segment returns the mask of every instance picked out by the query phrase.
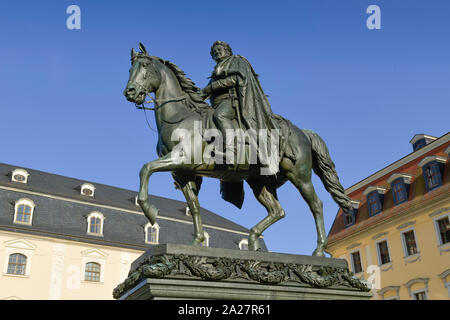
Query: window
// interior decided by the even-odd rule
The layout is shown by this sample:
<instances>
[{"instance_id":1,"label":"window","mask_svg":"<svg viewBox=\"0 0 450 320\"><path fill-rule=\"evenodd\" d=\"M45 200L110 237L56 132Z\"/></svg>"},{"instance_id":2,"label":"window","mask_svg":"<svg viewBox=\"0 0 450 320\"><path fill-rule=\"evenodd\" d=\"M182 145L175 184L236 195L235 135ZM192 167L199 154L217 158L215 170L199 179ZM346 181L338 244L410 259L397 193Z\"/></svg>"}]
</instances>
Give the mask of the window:
<instances>
[{"instance_id":1,"label":"window","mask_svg":"<svg viewBox=\"0 0 450 320\"><path fill-rule=\"evenodd\" d=\"M362 272L362 265L361 261L360 252L359 251L351 253L352 264L353 268L353 272L356 274Z\"/></svg>"},{"instance_id":2,"label":"window","mask_svg":"<svg viewBox=\"0 0 450 320\"><path fill-rule=\"evenodd\" d=\"M377 191L372 191L368 196L368 201L369 215L372 216L378 214L382 209L380 198L380 197Z\"/></svg>"},{"instance_id":3,"label":"window","mask_svg":"<svg viewBox=\"0 0 450 320\"><path fill-rule=\"evenodd\" d=\"M386 191L386 189L376 186L369 186L363 193L367 198L367 203L369 214L369 216L373 216L381 212L383 207L384 195Z\"/></svg>"},{"instance_id":4,"label":"window","mask_svg":"<svg viewBox=\"0 0 450 320\"><path fill-rule=\"evenodd\" d=\"M439 235L440 246L441 245L442 245L450 242L450 228L449 217L447 216L436 221Z\"/></svg>"},{"instance_id":5,"label":"window","mask_svg":"<svg viewBox=\"0 0 450 320\"><path fill-rule=\"evenodd\" d=\"M16 222L20 222L29 223L31 219L31 207L28 205L22 204L18 206L16 216Z\"/></svg>"},{"instance_id":6,"label":"window","mask_svg":"<svg viewBox=\"0 0 450 320\"><path fill-rule=\"evenodd\" d=\"M355 224L359 206L360 202L358 201L351 201L352 205L352 210L347 213L343 212L344 224L345 227L348 227Z\"/></svg>"},{"instance_id":7,"label":"window","mask_svg":"<svg viewBox=\"0 0 450 320\"><path fill-rule=\"evenodd\" d=\"M385 239L384 241L378 242L377 245L379 260L379 264L381 265L386 264L390 262L390 258L387 241Z\"/></svg>"},{"instance_id":8,"label":"window","mask_svg":"<svg viewBox=\"0 0 450 320\"><path fill-rule=\"evenodd\" d=\"M428 192L442 185L442 177L444 169L444 166L447 160L444 158L436 156L428 156L423 159L419 164L420 168L421 166L426 189Z\"/></svg>"},{"instance_id":9,"label":"window","mask_svg":"<svg viewBox=\"0 0 450 320\"><path fill-rule=\"evenodd\" d=\"M248 250L248 239L242 239L239 243L239 249L242 250Z\"/></svg>"},{"instance_id":10,"label":"window","mask_svg":"<svg viewBox=\"0 0 450 320\"><path fill-rule=\"evenodd\" d=\"M86 183L81 186L81 195L89 196L90 197L94 197L95 188L92 184Z\"/></svg>"},{"instance_id":11,"label":"window","mask_svg":"<svg viewBox=\"0 0 450 320\"><path fill-rule=\"evenodd\" d=\"M427 298L426 291L421 291L413 293L413 300L427 300Z\"/></svg>"},{"instance_id":12,"label":"window","mask_svg":"<svg viewBox=\"0 0 450 320\"><path fill-rule=\"evenodd\" d=\"M393 182L392 187L394 202L397 205L406 201L407 199L407 192L405 184L402 178L399 178Z\"/></svg>"},{"instance_id":13,"label":"window","mask_svg":"<svg viewBox=\"0 0 450 320\"><path fill-rule=\"evenodd\" d=\"M90 228L89 232L92 233L100 234L101 226L101 219L97 217L91 217L90 220Z\"/></svg>"},{"instance_id":14,"label":"window","mask_svg":"<svg viewBox=\"0 0 450 320\"><path fill-rule=\"evenodd\" d=\"M100 273L101 267L99 263L94 262L90 262L86 264L85 269L85 281L101 282L100 281Z\"/></svg>"},{"instance_id":15,"label":"window","mask_svg":"<svg viewBox=\"0 0 450 320\"><path fill-rule=\"evenodd\" d=\"M409 230L411 231L404 232L403 235L404 245L405 251L405 255L408 256L413 255L418 253L418 250L416 242L415 235L413 230Z\"/></svg>"},{"instance_id":16,"label":"window","mask_svg":"<svg viewBox=\"0 0 450 320\"><path fill-rule=\"evenodd\" d=\"M412 144L414 152L415 151L416 151L430 143L436 140L437 138L433 136L422 134L417 134L411 139L410 143Z\"/></svg>"},{"instance_id":17,"label":"window","mask_svg":"<svg viewBox=\"0 0 450 320\"><path fill-rule=\"evenodd\" d=\"M27 258L25 255L16 253L17 254L11 254L9 257L8 267L7 272L9 274L21 275L25 275L26 266Z\"/></svg>"},{"instance_id":18,"label":"window","mask_svg":"<svg viewBox=\"0 0 450 320\"><path fill-rule=\"evenodd\" d=\"M437 187L441 184L440 173L440 171L437 163L431 163L423 168L424 177L426 186L428 191L429 191Z\"/></svg>"},{"instance_id":19,"label":"window","mask_svg":"<svg viewBox=\"0 0 450 320\"><path fill-rule=\"evenodd\" d=\"M413 176L408 174L400 173L395 173L391 175L387 181L391 186L393 196L394 204L395 205L397 205L407 201L408 200L409 190L410 183Z\"/></svg>"},{"instance_id":20,"label":"window","mask_svg":"<svg viewBox=\"0 0 450 320\"><path fill-rule=\"evenodd\" d=\"M35 206L34 202L28 199L23 198L18 200L15 204L14 224L15 223L32 225L32 219Z\"/></svg>"},{"instance_id":21,"label":"window","mask_svg":"<svg viewBox=\"0 0 450 320\"><path fill-rule=\"evenodd\" d=\"M103 234L103 226L105 218L103 216L100 212L92 212L92 213L88 215L87 219L88 223L88 227L87 232L89 234L102 236Z\"/></svg>"},{"instance_id":22,"label":"window","mask_svg":"<svg viewBox=\"0 0 450 320\"><path fill-rule=\"evenodd\" d=\"M159 230L160 228L158 224L156 222L153 226L149 223L147 223L147 225L145 227L145 242L151 244L158 244L159 242Z\"/></svg>"},{"instance_id":23,"label":"window","mask_svg":"<svg viewBox=\"0 0 450 320\"><path fill-rule=\"evenodd\" d=\"M18 182L22 183L27 184L27 181L29 174L26 170L22 169L16 169L12 171L11 176L11 181L14 182Z\"/></svg>"}]
</instances>

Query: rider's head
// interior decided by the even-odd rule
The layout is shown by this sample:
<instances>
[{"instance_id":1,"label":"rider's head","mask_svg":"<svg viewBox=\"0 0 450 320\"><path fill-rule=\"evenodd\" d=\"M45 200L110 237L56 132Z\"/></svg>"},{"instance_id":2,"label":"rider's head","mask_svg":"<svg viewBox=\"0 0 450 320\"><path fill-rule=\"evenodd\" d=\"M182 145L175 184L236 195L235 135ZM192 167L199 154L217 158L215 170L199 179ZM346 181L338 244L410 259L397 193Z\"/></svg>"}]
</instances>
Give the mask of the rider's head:
<instances>
[{"instance_id":1,"label":"rider's head","mask_svg":"<svg viewBox=\"0 0 450 320\"><path fill-rule=\"evenodd\" d=\"M225 42L221 41L215 41L212 46L210 53L213 59L218 62L222 60L227 57L232 55L232 50L229 44Z\"/></svg>"}]
</instances>

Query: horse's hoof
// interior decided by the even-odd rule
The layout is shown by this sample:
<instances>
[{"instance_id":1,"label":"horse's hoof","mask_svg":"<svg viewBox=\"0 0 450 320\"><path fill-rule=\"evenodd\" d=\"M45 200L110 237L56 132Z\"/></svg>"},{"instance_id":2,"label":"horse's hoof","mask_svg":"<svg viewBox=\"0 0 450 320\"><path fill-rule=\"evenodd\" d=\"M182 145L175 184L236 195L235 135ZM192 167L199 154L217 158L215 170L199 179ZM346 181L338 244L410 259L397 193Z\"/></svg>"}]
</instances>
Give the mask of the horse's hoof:
<instances>
[{"instance_id":1,"label":"horse's hoof","mask_svg":"<svg viewBox=\"0 0 450 320\"><path fill-rule=\"evenodd\" d=\"M326 257L325 256L324 250L321 250L317 249L313 252L312 256L322 257Z\"/></svg>"},{"instance_id":2,"label":"horse's hoof","mask_svg":"<svg viewBox=\"0 0 450 320\"><path fill-rule=\"evenodd\" d=\"M248 247L249 251L260 251L262 250L259 239L254 235L250 235L249 238Z\"/></svg>"}]
</instances>

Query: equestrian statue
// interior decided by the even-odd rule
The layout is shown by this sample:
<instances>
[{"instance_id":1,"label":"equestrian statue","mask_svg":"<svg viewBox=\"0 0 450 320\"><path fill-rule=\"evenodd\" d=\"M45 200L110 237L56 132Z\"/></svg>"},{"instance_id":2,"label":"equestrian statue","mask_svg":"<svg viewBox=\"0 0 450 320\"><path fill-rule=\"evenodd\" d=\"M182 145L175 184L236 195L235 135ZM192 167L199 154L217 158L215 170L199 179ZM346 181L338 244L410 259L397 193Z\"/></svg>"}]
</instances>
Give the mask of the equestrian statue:
<instances>
[{"instance_id":1,"label":"equestrian statue","mask_svg":"<svg viewBox=\"0 0 450 320\"><path fill-rule=\"evenodd\" d=\"M207 87L201 89L174 63L149 54L144 46L139 44L140 52L131 49L131 68L128 82L124 92L125 97L139 108L154 110L158 134L157 153L159 158L144 165L140 172L140 187L137 201L151 224L155 223L159 210L149 202L148 189L150 176L156 172L171 172L176 185L185 196L193 221L195 234L191 245L200 246L205 239L200 213L198 197L203 176L220 179L222 198L241 208L244 198L244 180L249 185L258 201L266 208L268 215L250 230L248 242L249 251L261 250L259 239L264 230L286 215L277 198L277 189L288 180L293 184L307 203L314 217L317 234L317 246L313 253L314 256L325 256L327 241L324 223L322 202L316 194L311 181L312 171L319 177L334 200L346 214L352 211L351 199L345 194L325 143L316 132L305 129L300 129L281 116L272 113L270 105L262 89L257 76L247 59L239 55L233 55L231 48L226 42L216 41L211 48L211 56L217 62ZM154 108L144 107L148 95L153 100ZM209 98L211 106L204 101ZM154 98L149 94L154 93Z\"/></svg>"}]
</instances>

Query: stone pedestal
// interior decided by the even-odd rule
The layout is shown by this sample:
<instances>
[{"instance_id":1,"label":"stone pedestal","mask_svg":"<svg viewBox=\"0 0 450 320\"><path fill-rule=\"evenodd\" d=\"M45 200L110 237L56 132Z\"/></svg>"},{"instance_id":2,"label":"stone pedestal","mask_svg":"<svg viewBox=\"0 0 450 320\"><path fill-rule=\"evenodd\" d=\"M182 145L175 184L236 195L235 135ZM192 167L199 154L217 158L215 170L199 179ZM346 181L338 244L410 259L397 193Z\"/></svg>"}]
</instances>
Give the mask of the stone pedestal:
<instances>
[{"instance_id":1,"label":"stone pedestal","mask_svg":"<svg viewBox=\"0 0 450 320\"><path fill-rule=\"evenodd\" d=\"M177 299L213 299L228 300L233 299L248 300L329 299L370 299L372 295L365 283L349 273L346 260L286 254L199 247L170 244L164 244L153 247L136 260L132 265L129 277L115 289L113 294L114 298L124 300Z\"/></svg>"}]
</instances>

